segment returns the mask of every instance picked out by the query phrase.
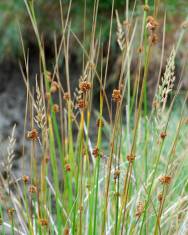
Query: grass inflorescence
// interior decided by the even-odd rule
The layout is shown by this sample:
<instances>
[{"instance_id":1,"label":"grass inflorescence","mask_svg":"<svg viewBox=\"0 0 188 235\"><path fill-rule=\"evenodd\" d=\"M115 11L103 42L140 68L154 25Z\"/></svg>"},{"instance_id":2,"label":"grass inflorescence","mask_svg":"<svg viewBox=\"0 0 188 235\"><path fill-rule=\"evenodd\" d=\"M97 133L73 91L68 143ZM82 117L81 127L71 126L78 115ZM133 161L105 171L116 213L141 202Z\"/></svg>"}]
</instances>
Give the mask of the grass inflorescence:
<instances>
[{"instance_id":1,"label":"grass inflorescence","mask_svg":"<svg viewBox=\"0 0 188 235\"><path fill-rule=\"evenodd\" d=\"M55 56L53 68L49 67L45 53L43 38L39 31L33 0L24 1L37 40L40 58L40 70L35 79L35 86L31 85L29 70L29 57L26 53L22 37L21 39L24 57L24 64L21 68L27 92L25 121L24 130L28 129L24 137L30 144L30 158L25 160L30 161L30 172L16 180L11 170L14 159L15 133L15 126L9 139L7 162L3 163L4 172L1 177L0 184L2 191L0 195L1 207L0 214L1 234L5 234L8 230L15 234L90 234L94 235L101 234L187 234L187 210L188 206L187 187L187 131L187 93L179 100L178 95L181 88L181 77L176 87L176 56L186 28L179 27L180 36L177 44L171 46L171 51L166 63L163 59L166 17L162 26L159 22L159 1L155 1L155 5L150 8L146 0L138 19L135 13L136 3L131 5L126 1L125 19L122 20L112 1L109 35L106 55L104 55L103 43L100 36L96 33L99 4L98 0L94 1L90 41L90 47L85 46L85 34L81 40L72 30L70 14L72 1L70 1L66 15L60 2L62 34L59 42L54 35L54 51ZM148 81L151 59L159 42L162 48L161 64L165 69L163 74L160 66L152 102L148 102ZM72 88L71 73L70 49L72 37L83 51L81 74L77 75L78 79L77 88ZM110 68L111 45L113 32L117 37L117 47L119 64L116 78L112 92L108 94L109 89L108 72ZM132 76L131 68L135 55L138 61L134 67L135 72ZM63 61L63 77L60 71L60 60ZM86 14L87 6L87 0L84 6ZM84 23L88 19L84 14Z\"/></svg>"}]
</instances>

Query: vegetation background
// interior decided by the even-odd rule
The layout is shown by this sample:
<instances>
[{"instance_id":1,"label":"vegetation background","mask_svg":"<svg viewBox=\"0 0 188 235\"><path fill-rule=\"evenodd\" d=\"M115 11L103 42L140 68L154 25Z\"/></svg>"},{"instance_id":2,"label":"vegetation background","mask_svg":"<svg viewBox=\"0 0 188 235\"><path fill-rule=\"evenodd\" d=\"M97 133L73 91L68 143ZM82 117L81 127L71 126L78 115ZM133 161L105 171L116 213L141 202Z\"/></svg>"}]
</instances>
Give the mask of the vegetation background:
<instances>
[{"instance_id":1,"label":"vegetation background","mask_svg":"<svg viewBox=\"0 0 188 235\"><path fill-rule=\"evenodd\" d=\"M70 13L69 27L62 27L67 16L70 0L62 0L62 19L58 0L14 0L8 1L0 0L0 146L2 158L0 172L0 189L6 189L5 194L11 203L3 204L4 197L0 197L0 233L6 234L6 229L11 230L13 234L19 230L24 234L82 234L87 230L87 235L106 234L149 234L180 234L187 229L188 192L187 169L187 97L185 93L188 87L187 50L187 28L188 4L186 0L147 1L115 0L114 17L111 22L112 0L99 1L98 18L95 23L94 0L73 0ZM159 9L157 18L146 18L148 7L146 3L150 6L149 15ZM128 33L122 32L122 49L117 39L124 25ZM132 25L125 21L126 13L133 14ZM113 33L109 48L109 32ZM156 39L156 30L159 38L153 42L150 38ZM58 55L56 47L60 47L60 57ZM184 37L179 48L179 44L182 34ZM135 21L138 26L134 32ZM180 92L179 88L180 80L182 84ZM14 184L12 189L12 171ZM128 2L130 9L125 9ZM123 23L118 26L118 20ZM22 188L17 187L20 183Z\"/></svg>"}]
</instances>

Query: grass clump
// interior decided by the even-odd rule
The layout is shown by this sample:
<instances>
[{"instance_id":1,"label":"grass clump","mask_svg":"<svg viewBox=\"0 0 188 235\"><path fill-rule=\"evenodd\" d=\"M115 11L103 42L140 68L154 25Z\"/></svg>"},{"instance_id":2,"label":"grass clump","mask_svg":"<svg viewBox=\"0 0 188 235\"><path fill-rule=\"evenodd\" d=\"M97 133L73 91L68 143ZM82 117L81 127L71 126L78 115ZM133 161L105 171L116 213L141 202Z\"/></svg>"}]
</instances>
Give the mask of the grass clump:
<instances>
[{"instance_id":1,"label":"grass clump","mask_svg":"<svg viewBox=\"0 0 188 235\"><path fill-rule=\"evenodd\" d=\"M40 70L36 77L36 86L32 87L30 80L29 67L29 58L24 49L23 41L21 38L24 55L24 65L21 69L26 87L26 107L25 130L27 126L26 121L29 120L29 127L26 137L30 144L30 164L31 172L19 179L15 179L12 173L9 178L2 176L2 184L11 202L11 206L2 206L1 211L2 234L6 234L6 229L10 229L14 234L63 234L171 234L186 233L186 212L188 204L187 193L187 174L186 170L188 162L186 158L187 106L186 108L187 94L179 100L178 96L181 86L181 79L175 91L175 60L185 29L180 27L180 38L176 45L172 45L172 51L167 62L165 72L162 76L162 67L159 68L158 82L151 109L148 108L147 91L148 71L152 54L159 43L159 28L163 27L158 23L158 14L159 4L156 0L152 12L148 12L149 8L144 8L142 14L142 24L140 28L134 13L135 5L129 13L129 1L127 1L126 20L122 23L112 1L109 37L106 56L104 56L103 46L96 34L99 1L95 0L89 50L84 47L84 42L80 41L71 29L73 23L69 17L71 9L71 0L65 19L61 1L60 6L62 30L62 36L59 45L54 36L54 48L55 54L53 70L49 71L46 61L43 40L39 32L33 1L24 1L37 39L40 57ZM119 75L110 97L106 92L106 86L108 82L109 59L111 55L111 46L112 34L116 32L112 25L113 18L117 18L117 43L120 47L121 62ZM73 93L71 85L71 65L69 55L69 51L71 36L75 39L83 52L82 74L78 76L78 86ZM139 58L135 69L137 76L133 78L131 72L131 67L134 53ZM161 66L165 63L163 60L165 32L165 21L164 19L163 32ZM60 74L59 61L62 57L64 62L64 78ZM93 95L95 89L99 89L99 98ZM12 136L9 144L16 142ZM14 192L10 183L13 178ZM7 150L13 156L12 148ZM83 21L87 21L86 14ZM4 180L8 179L8 185ZM96 125L92 128L94 121Z\"/></svg>"}]
</instances>

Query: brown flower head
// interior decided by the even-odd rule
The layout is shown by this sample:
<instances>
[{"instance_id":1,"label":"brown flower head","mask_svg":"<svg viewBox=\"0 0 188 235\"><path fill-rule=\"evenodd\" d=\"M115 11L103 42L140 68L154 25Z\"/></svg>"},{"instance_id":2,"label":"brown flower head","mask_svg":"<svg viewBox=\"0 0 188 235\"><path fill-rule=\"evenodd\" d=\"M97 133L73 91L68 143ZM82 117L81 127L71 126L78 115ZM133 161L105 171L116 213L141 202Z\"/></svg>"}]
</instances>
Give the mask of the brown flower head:
<instances>
[{"instance_id":1,"label":"brown flower head","mask_svg":"<svg viewBox=\"0 0 188 235\"><path fill-rule=\"evenodd\" d=\"M121 93L119 89L114 89L112 95L112 100L116 102L120 102L121 100Z\"/></svg>"},{"instance_id":2,"label":"brown flower head","mask_svg":"<svg viewBox=\"0 0 188 235\"><path fill-rule=\"evenodd\" d=\"M60 109L58 104L54 104L53 107L53 111L56 113L58 113Z\"/></svg>"},{"instance_id":3,"label":"brown flower head","mask_svg":"<svg viewBox=\"0 0 188 235\"><path fill-rule=\"evenodd\" d=\"M7 209L7 213L10 219L11 218L12 218L14 214L15 210L14 208L9 208Z\"/></svg>"},{"instance_id":4,"label":"brown flower head","mask_svg":"<svg viewBox=\"0 0 188 235\"><path fill-rule=\"evenodd\" d=\"M64 235L69 235L70 233L70 229L68 227L64 229Z\"/></svg>"},{"instance_id":5,"label":"brown flower head","mask_svg":"<svg viewBox=\"0 0 188 235\"><path fill-rule=\"evenodd\" d=\"M165 139L167 135L166 132L161 132L160 137L161 139Z\"/></svg>"},{"instance_id":6,"label":"brown flower head","mask_svg":"<svg viewBox=\"0 0 188 235\"><path fill-rule=\"evenodd\" d=\"M150 44L154 45L157 44L158 40L158 38L157 34L154 33L149 36L149 40Z\"/></svg>"},{"instance_id":7,"label":"brown flower head","mask_svg":"<svg viewBox=\"0 0 188 235\"><path fill-rule=\"evenodd\" d=\"M59 84L55 81L53 81L51 85L50 92L53 93L57 92L59 88Z\"/></svg>"},{"instance_id":8,"label":"brown flower head","mask_svg":"<svg viewBox=\"0 0 188 235\"><path fill-rule=\"evenodd\" d=\"M159 180L161 183L162 184L169 185L171 182L172 177L168 175L163 175L165 176L161 176L160 175Z\"/></svg>"},{"instance_id":9,"label":"brown flower head","mask_svg":"<svg viewBox=\"0 0 188 235\"><path fill-rule=\"evenodd\" d=\"M79 99L77 103L77 107L81 109L85 109L87 106L87 102L83 99Z\"/></svg>"},{"instance_id":10,"label":"brown flower head","mask_svg":"<svg viewBox=\"0 0 188 235\"><path fill-rule=\"evenodd\" d=\"M79 87L82 92L85 93L89 90L91 89L91 83L87 81L82 81L81 83L80 81Z\"/></svg>"},{"instance_id":11,"label":"brown flower head","mask_svg":"<svg viewBox=\"0 0 188 235\"><path fill-rule=\"evenodd\" d=\"M140 217L144 210L145 204L143 202L139 202L136 208L136 213L134 214L138 217Z\"/></svg>"},{"instance_id":12,"label":"brown flower head","mask_svg":"<svg viewBox=\"0 0 188 235\"><path fill-rule=\"evenodd\" d=\"M156 29L159 25L159 24L155 19L153 16L148 16L147 21L147 23L146 28L150 30L151 31L155 31Z\"/></svg>"},{"instance_id":13,"label":"brown flower head","mask_svg":"<svg viewBox=\"0 0 188 235\"><path fill-rule=\"evenodd\" d=\"M29 192L33 194L36 193L37 193L37 187L34 185L30 185L29 190Z\"/></svg>"},{"instance_id":14,"label":"brown flower head","mask_svg":"<svg viewBox=\"0 0 188 235\"><path fill-rule=\"evenodd\" d=\"M150 9L149 5L147 4L146 3L143 7L144 11L148 12Z\"/></svg>"},{"instance_id":15,"label":"brown flower head","mask_svg":"<svg viewBox=\"0 0 188 235\"><path fill-rule=\"evenodd\" d=\"M116 171L115 169L114 176L114 180L118 179L120 175L120 170L118 168Z\"/></svg>"},{"instance_id":16,"label":"brown flower head","mask_svg":"<svg viewBox=\"0 0 188 235\"><path fill-rule=\"evenodd\" d=\"M38 221L41 226L48 226L48 221L49 220L40 218L39 221Z\"/></svg>"},{"instance_id":17,"label":"brown flower head","mask_svg":"<svg viewBox=\"0 0 188 235\"><path fill-rule=\"evenodd\" d=\"M131 154L127 156L127 160L131 163L135 160L135 155Z\"/></svg>"},{"instance_id":18,"label":"brown flower head","mask_svg":"<svg viewBox=\"0 0 188 235\"><path fill-rule=\"evenodd\" d=\"M144 50L144 48L141 44L141 46L139 46L138 50L137 48L138 53L142 53Z\"/></svg>"},{"instance_id":19,"label":"brown flower head","mask_svg":"<svg viewBox=\"0 0 188 235\"><path fill-rule=\"evenodd\" d=\"M64 100L68 101L70 98L70 96L68 92L65 92L63 97L64 99Z\"/></svg>"},{"instance_id":20,"label":"brown flower head","mask_svg":"<svg viewBox=\"0 0 188 235\"><path fill-rule=\"evenodd\" d=\"M157 197L159 202L161 202L163 198L163 194L164 193L160 192Z\"/></svg>"},{"instance_id":21,"label":"brown flower head","mask_svg":"<svg viewBox=\"0 0 188 235\"><path fill-rule=\"evenodd\" d=\"M95 146L92 153L93 154L95 158L97 158L99 154L99 148L96 146Z\"/></svg>"},{"instance_id":22,"label":"brown flower head","mask_svg":"<svg viewBox=\"0 0 188 235\"><path fill-rule=\"evenodd\" d=\"M31 140L37 140L38 136L38 132L35 128L33 129L32 130L27 132L27 138Z\"/></svg>"},{"instance_id":23,"label":"brown flower head","mask_svg":"<svg viewBox=\"0 0 188 235\"><path fill-rule=\"evenodd\" d=\"M99 119L98 119L96 123L97 125L97 127L103 127L104 125L104 124L103 120Z\"/></svg>"},{"instance_id":24,"label":"brown flower head","mask_svg":"<svg viewBox=\"0 0 188 235\"><path fill-rule=\"evenodd\" d=\"M45 97L47 101L49 101L51 96L50 92L46 92Z\"/></svg>"},{"instance_id":25,"label":"brown flower head","mask_svg":"<svg viewBox=\"0 0 188 235\"><path fill-rule=\"evenodd\" d=\"M25 175L21 177L23 178L22 179L25 184L27 184L29 181L29 176Z\"/></svg>"},{"instance_id":26,"label":"brown flower head","mask_svg":"<svg viewBox=\"0 0 188 235\"><path fill-rule=\"evenodd\" d=\"M71 168L70 164L68 162L65 166L65 168L66 172L70 172Z\"/></svg>"}]
</instances>

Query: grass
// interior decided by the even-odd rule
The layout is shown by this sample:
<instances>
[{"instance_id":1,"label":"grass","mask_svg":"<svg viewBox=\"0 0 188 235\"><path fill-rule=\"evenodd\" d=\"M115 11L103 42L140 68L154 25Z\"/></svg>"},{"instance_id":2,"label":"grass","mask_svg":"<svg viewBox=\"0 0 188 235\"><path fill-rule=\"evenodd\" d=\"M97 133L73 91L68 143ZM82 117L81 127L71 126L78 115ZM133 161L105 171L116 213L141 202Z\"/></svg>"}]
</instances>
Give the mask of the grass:
<instances>
[{"instance_id":1,"label":"grass","mask_svg":"<svg viewBox=\"0 0 188 235\"><path fill-rule=\"evenodd\" d=\"M40 56L40 70L36 77L36 84L33 88L29 72L29 56L24 47L24 39L20 36L24 58L24 63L20 65L26 89L25 121L23 125L27 139L30 143L30 166L31 172L16 180L11 169L14 158L15 126L13 129L7 156L8 162L3 164L6 174L1 176L2 193L1 202L1 234L5 234L8 230L13 234L116 234L185 234L187 230L187 208L188 204L187 159L187 92L180 99L181 83L183 76L183 67L179 83L175 90L175 60L185 32L185 27L179 27L179 39L176 44L171 46L171 52L168 56L168 60L164 61L164 49L166 17L164 19L164 25L159 25L158 20L159 1L155 1L153 8L149 11L146 0L144 10L142 10L142 22L134 14L135 4L130 12L129 0L126 1L126 21L122 23L118 13L114 8L114 0L111 5L111 17L107 53L105 57L100 35L96 37L99 1L94 0L93 17L90 39L90 47L88 51L84 46L84 36L82 41L72 32L70 14L72 1L65 15L60 1L62 33L61 40L58 44L54 35L54 51L55 56L53 70L49 71L46 60L43 38L39 32L35 10L34 1L25 1L25 5L35 34ZM161 58L157 84L150 109L147 99L148 72L152 56L158 44L159 27L163 30ZM117 33L117 40L121 61L119 76L110 98L106 91L110 63L112 34ZM70 41L73 36L83 52L82 73L78 81L78 86L73 94L71 82ZM136 78L132 77L131 68L134 54L138 57L138 62L135 67ZM63 59L64 63L64 77L60 74L59 61ZM117 29L113 29L113 21L116 17ZM99 89L99 98L94 95L95 89ZM84 22L88 21L85 13ZM85 1L85 11L88 6ZM93 122L97 123L93 129ZM166 72L161 72L164 67ZM23 154L25 151L23 142ZM7 200L11 202L6 205Z\"/></svg>"}]
</instances>

